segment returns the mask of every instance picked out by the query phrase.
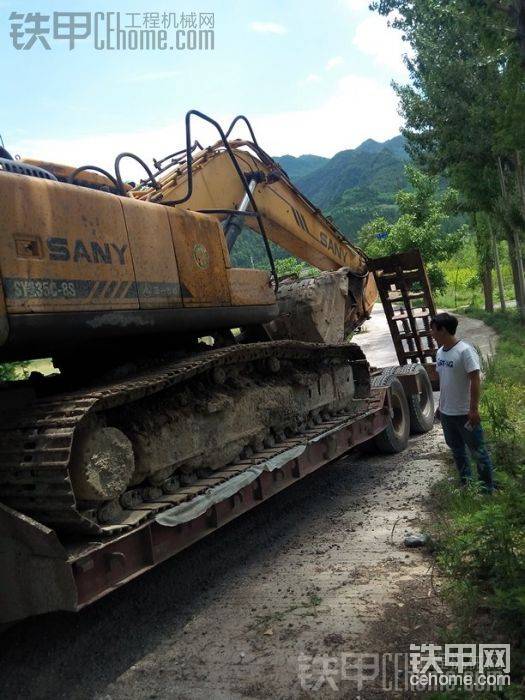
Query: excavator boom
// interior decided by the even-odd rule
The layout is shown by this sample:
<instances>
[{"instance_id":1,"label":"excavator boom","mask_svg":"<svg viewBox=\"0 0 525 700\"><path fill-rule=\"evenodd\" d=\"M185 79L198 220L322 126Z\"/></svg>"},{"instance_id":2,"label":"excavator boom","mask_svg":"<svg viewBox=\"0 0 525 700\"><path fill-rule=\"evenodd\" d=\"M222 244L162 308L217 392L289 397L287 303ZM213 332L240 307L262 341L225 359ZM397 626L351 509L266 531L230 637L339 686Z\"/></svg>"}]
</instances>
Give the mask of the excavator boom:
<instances>
[{"instance_id":1,"label":"excavator boom","mask_svg":"<svg viewBox=\"0 0 525 700\"><path fill-rule=\"evenodd\" d=\"M140 199L170 204L215 215L224 228L229 251L233 249L243 226L258 232L292 255L325 272L347 268L353 309L347 315L347 330L352 330L368 318L372 307L378 296L374 278L369 272L365 254L345 238L333 223L297 189L281 166L259 147L248 120L242 116L233 121L228 134L237 120L245 120L252 135L253 141L236 140L227 142L226 135L214 145L198 151L188 146L182 160L175 159L162 167L160 176L153 189L138 188L132 194ZM239 214L224 209L225 203L230 203ZM267 244L267 250L273 270L272 256ZM186 121L189 136L189 120Z\"/></svg>"},{"instance_id":2,"label":"excavator boom","mask_svg":"<svg viewBox=\"0 0 525 700\"><path fill-rule=\"evenodd\" d=\"M177 205L195 211L219 210L228 204L243 213L241 206L245 192L243 184L232 166L231 153L242 171L255 199L269 239L293 255L321 270L335 270L345 266L357 273L367 273L366 260L361 250L351 244L338 230L293 184L283 169L269 156L257 156L250 152L258 150L252 142L238 141L229 142L230 152L219 142L195 155L191 161L192 183L190 197L184 198L188 191L187 162L181 167L175 166L159 180L159 190L135 191L131 193L141 199L158 202L186 200ZM245 215L245 225L259 232L257 217ZM226 221L231 214L217 213L217 220Z\"/></svg>"}]
</instances>

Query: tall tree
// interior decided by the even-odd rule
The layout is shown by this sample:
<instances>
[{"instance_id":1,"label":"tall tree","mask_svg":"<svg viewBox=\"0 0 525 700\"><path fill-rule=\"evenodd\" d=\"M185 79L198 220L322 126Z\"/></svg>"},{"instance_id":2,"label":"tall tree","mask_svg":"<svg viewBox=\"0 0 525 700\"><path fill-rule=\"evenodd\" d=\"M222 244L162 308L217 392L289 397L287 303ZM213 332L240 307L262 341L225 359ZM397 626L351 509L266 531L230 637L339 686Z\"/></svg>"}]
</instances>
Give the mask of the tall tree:
<instances>
[{"instance_id":1,"label":"tall tree","mask_svg":"<svg viewBox=\"0 0 525 700\"><path fill-rule=\"evenodd\" d=\"M387 15L394 11L392 24L401 29L413 52L407 60L410 78L410 85L396 85L406 123L404 131L412 155L428 172L445 174L462 195L464 209L474 214L479 210L500 218L512 261L516 298L525 318L525 292L521 251L525 217L525 202L515 209L523 177L522 163L525 146L525 89L521 31L524 3L469 0L380 0L374 7L381 13ZM485 255L480 248L480 260Z\"/></svg>"},{"instance_id":2,"label":"tall tree","mask_svg":"<svg viewBox=\"0 0 525 700\"><path fill-rule=\"evenodd\" d=\"M469 227L463 224L453 231L445 232L444 227L450 215L457 213L458 193L451 188L439 192L439 177L427 175L411 165L407 165L405 169L410 189L398 191L396 201L401 215L395 223L390 223L383 217L378 217L362 227L358 240L360 246L372 257L379 257L416 248L420 250L426 262L431 283L435 290L443 290L446 286L445 276L439 265L455 254L464 242Z\"/></svg>"}]
</instances>

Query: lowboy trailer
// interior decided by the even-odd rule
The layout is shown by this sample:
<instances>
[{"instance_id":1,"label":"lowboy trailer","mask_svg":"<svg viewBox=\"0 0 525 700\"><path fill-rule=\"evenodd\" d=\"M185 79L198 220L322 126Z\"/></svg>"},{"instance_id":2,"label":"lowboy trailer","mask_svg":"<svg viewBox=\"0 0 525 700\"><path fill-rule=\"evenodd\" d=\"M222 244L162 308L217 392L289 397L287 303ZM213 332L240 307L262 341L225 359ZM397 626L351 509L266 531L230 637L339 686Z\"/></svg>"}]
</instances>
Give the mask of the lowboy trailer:
<instances>
[{"instance_id":1,"label":"lowboy trailer","mask_svg":"<svg viewBox=\"0 0 525 700\"><path fill-rule=\"evenodd\" d=\"M110 534L83 536L63 533L0 502L0 624L8 624L30 616L56 611L79 611L174 555L308 475L365 443L387 453L401 452L407 444L409 433L424 433L432 428L434 412L432 389L437 387L434 361L436 349L430 334L430 317L435 311L427 279L419 253L414 252L371 262L398 358L399 365L380 369L366 367L370 377L370 390L367 396L353 400L349 409L319 416L302 431L282 439L247 458L219 470L152 503L143 502L130 507L126 522ZM413 309L412 299L421 299L422 306Z\"/></svg>"}]
</instances>

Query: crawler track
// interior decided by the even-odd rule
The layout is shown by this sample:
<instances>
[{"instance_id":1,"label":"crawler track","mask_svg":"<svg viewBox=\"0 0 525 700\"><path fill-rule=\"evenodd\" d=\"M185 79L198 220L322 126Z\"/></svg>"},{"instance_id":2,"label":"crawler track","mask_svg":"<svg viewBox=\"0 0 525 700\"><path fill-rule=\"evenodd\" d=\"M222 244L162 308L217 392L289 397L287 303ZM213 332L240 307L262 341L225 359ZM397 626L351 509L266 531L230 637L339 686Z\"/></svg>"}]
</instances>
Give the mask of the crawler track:
<instances>
[{"instance_id":1,"label":"crawler track","mask_svg":"<svg viewBox=\"0 0 525 700\"><path fill-rule=\"evenodd\" d=\"M347 362L352 365L356 390L356 405L369 396L370 384L368 363L357 345L330 345L285 341L232 346L208 352L135 375L132 379L69 393L37 399L18 413L12 413L0 428L0 500L10 506L60 530L88 534L117 534L133 527L176 504L193 497L211 486L231 477L231 472L223 470L193 486L125 511L119 522L105 526L97 523L92 512L79 510L70 479L69 466L76 428L91 414L127 405L176 386L219 367L274 358L309 362L321 366L329 361Z\"/></svg>"}]
</instances>

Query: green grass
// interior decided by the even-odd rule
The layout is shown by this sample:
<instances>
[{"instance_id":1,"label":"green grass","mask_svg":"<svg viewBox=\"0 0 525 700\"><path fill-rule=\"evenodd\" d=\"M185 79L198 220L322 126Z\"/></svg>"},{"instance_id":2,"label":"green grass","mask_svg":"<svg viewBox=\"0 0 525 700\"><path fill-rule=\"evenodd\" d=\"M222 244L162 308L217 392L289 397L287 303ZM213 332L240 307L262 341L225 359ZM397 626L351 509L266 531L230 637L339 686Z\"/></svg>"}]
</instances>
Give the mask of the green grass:
<instances>
[{"instance_id":1,"label":"green grass","mask_svg":"<svg viewBox=\"0 0 525 700\"><path fill-rule=\"evenodd\" d=\"M440 308L452 310L464 310L470 308L483 307L483 294L479 277L476 251L473 241L469 240L454 258L440 265L445 275L447 286L444 293L435 294L436 305ZM515 299L510 263L508 257L508 248L500 242L499 248L505 300L511 300ZM496 274L494 270L492 276L495 308L499 308L499 298Z\"/></svg>"},{"instance_id":2,"label":"green grass","mask_svg":"<svg viewBox=\"0 0 525 700\"><path fill-rule=\"evenodd\" d=\"M486 496L475 486L465 491L459 489L454 481L444 480L435 487L433 497L435 517L430 527L436 560L444 581L444 593L454 612L457 622L456 641L464 640L466 634L485 642L501 641L510 643L515 681L523 672L525 653L525 330L515 312L487 314L478 310L470 312L495 328L500 336L494 357L486 363L480 410L495 466L498 489L492 497ZM510 694L501 697L516 697Z\"/></svg>"},{"instance_id":3,"label":"green grass","mask_svg":"<svg viewBox=\"0 0 525 700\"><path fill-rule=\"evenodd\" d=\"M0 364L0 381L12 381L25 379L33 372L38 372L44 375L52 374L57 372L50 358L45 358L41 359Z\"/></svg>"},{"instance_id":4,"label":"green grass","mask_svg":"<svg viewBox=\"0 0 525 700\"><path fill-rule=\"evenodd\" d=\"M497 384L499 380L508 381L522 386L525 382L525 326L521 324L515 309L509 309L506 313L498 312L491 314L478 309L466 310L466 313L483 321L494 328L498 334L498 341L496 354L493 362L489 362L485 369L487 383Z\"/></svg>"}]
</instances>

